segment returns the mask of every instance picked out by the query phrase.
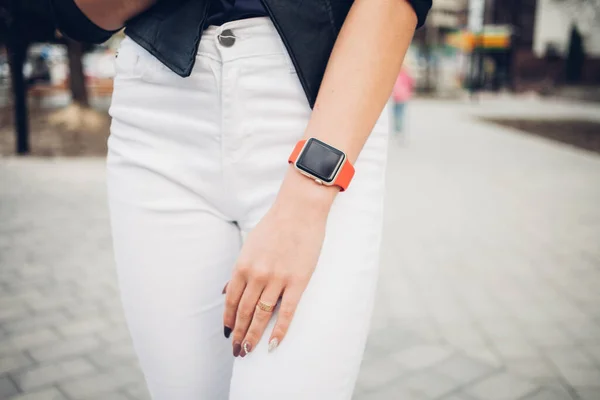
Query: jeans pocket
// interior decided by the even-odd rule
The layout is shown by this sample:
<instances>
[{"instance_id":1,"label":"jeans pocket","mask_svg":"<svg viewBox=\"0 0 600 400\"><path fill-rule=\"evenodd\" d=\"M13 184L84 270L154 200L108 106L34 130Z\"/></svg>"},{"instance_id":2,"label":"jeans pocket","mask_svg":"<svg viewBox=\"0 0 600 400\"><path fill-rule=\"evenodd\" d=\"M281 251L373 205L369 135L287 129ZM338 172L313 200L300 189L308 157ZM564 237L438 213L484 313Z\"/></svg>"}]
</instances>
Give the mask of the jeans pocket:
<instances>
[{"instance_id":1,"label":"jeans pocket","mask_svg":"<svg viewBox=\"0 0 600 400\"><path fill-rule=\"evenodd\" d=\"M170 73L175 76L168 68L151 54L127 36L121 44L117 53L115 67L116 75L115 84L122 84L130 82L140 81L150 83L157 82L162 80L161 75Z\"/></svg>"},{"instance_id":2,"label":"jeans pocket","mask_svg":"<svg viewBox=\"0 0 600 400\"><path fill-rule=\"evenodd\" d=\"M282 54L285 60L288 69L290 74L296 75L297 71L293 63L293 61L288 50L285 45L282 39L278 38L282 50Z\"/></svg>"},{"instance_id":3,"label":"jeans pocket","mask_svg":"<svg viewBox=\"0 0 600 400\"><path fill-rule=\"evenodd\" d=\"M139 69L140 57L138 53L134 51L133 46L127 43L128 39L126 38L121 44L116 54L115 67L116 74L118 78L126 78L137 77L139 74Z\"/></svg>"}]
</instances>

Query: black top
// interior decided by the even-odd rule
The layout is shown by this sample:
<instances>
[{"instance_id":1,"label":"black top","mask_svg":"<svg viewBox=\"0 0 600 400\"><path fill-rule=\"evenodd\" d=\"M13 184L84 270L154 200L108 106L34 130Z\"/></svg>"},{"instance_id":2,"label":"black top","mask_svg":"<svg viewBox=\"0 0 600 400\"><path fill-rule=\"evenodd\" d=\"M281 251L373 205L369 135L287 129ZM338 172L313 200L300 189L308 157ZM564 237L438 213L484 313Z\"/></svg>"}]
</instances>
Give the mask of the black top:
<instances>
[{"instance_id":1,"label":"black top","mask_svg":"<svg viewBox=\"0 0 600 400\"><path fill-rule=\"evenodd\" d=\"M248 18L268 16L268 14L260 0L213 0L210 5L206 26L211 25L221 25L226 22Z\"/></svg>"},{"instance_id":2,"label":"black top","mask_svg":"<svg viewBox=\"0 0 600 400\"><path fill-rule=\"evenodd\" d=\"M260 0L213 0L210 5L205 26L214 25L218 26L228 22L248 18L269 16ZM107 32L89 21L76 5L74 0L54 0L53 5L54 17L59 22L59 26L64 29L65 25L71 28L66 31L75 30L88 37L95 37L106 35Z\"/></svg>"},{"instance_id":3,"label":"black top","mask_svg":"<svg viewBox=\"0 0 600 400\"><path fill-rule=\"evenodd\" d=\"M208 23L217 24L235 19L266 15L270 17L282 40L293 64L311 107L315 103L327 64L338 35L355 0L236 0L207 0L160 0L153 6L126 23L126 34L137 43L180 77L188 77L193 69L202 31ZM94 43L100 43L107 40L113 32L106 31L93 24L76 6L73 0L39 0L52 7L57 26L64 34L75 40ZM432 0L398 0L408 2L414 9L418 20L417 27L422 26L432 5ZM392 29L405 29L408 27L388 27Z\"/></svg>"}]
</instances>

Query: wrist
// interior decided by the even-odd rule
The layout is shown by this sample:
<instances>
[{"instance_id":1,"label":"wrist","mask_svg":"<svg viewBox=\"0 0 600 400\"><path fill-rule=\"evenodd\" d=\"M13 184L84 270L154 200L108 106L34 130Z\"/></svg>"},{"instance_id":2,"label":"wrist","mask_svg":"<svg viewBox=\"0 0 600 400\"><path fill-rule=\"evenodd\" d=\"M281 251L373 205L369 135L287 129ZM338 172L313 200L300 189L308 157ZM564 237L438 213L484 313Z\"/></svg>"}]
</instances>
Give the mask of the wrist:
<instances>
[{"instance_id":1,"label":"wrist","mask_svg":"<svg viewBox=\"0 0 600 400\"><path fill-rule=\"evenodd\" d=\"M339 190L337 186L328 186L320 185L300 173L291 165L290 165L283 182L276 202L278 206L297 208L302 209L303 213L307 212L320 215L327 216L328 213Z\"/></svg>"}]
</instances>

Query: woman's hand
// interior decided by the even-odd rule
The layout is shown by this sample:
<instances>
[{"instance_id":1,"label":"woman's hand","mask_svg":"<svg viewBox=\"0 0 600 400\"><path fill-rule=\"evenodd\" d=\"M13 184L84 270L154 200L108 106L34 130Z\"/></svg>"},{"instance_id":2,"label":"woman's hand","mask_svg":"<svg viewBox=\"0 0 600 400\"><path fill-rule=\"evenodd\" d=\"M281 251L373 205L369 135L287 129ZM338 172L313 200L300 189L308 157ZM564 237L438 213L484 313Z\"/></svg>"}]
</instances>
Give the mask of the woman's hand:
<instances>
[{"instance_id":1,"label":"woman's hand","mask_svg":"<svg viewBox=\"0 0 600 400\"><path fill-rule=\"evenodd\" d=\"M269 340L269 349L276 347L286 334L301 296L307 285L315 268L324 238L327 215L338 188L319 186L290 167L275 204L248 237L240 256L233 277L226 290L225 335L229 337L233 329L233 354L244 356L256 346L266 327L272 313L258 307L262 304L267 310L281 298L278 320ZM417 15L408 1L383 0L376 2L370 0L355 0L334 46L304 138L314 137L345 151L350 161L355 162L388 99L417 24Z\"/></svg>"},{"instance_id":2,"label":"woman's hand","mask_svg":"<svg viewBox=\"0 0 600 400\"><path fill-rule=\"evenodd\" d=\"M302 294L306 288L316 266L324 239L327 216L338 189L319 185L290 168L275 203L247 238L244 244L231 280L226 287L226 306L224 316L225 334L228 338L232 331L233 354L244 356L255 348L261 338L272 315L271 306L275 306L281 297L281 302L277 321L269 340L269 352L277 347L285 337ZM263 309L259 308L259 302L263 305Z\"/></svg>"}]
</instances>

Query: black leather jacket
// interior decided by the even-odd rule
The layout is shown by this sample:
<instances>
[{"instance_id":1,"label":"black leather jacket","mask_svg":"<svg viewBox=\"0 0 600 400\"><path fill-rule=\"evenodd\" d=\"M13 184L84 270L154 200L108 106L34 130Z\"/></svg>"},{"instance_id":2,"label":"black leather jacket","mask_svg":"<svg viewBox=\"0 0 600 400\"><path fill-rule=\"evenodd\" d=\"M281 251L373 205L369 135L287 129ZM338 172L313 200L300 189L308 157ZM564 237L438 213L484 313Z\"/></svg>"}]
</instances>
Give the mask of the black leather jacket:
<instances>
[{"instance_id":1,"label":"black leather jacket","mask_svg":"<svg viewBox=\"0 0 600 400\"><path fill-rule=\"evenodd\" d=\"M354 0L261 0L269 14L289 53L309 102L313 107L323 77L327 62L338 34ZM193 67L198 46L206 20L208 5L211 0L170 0L159 2L150 9L128 22L126 26L126 34L132 39L152 54L174 72L183 77L189 76ZM418 26L422 26L433 0L409 0L418 15ZM104 35L92 35L89 28L86 35L79 32L64 32L76 40L100 42L107 39L111 32Z\"/></svg>"}]
</instances>

